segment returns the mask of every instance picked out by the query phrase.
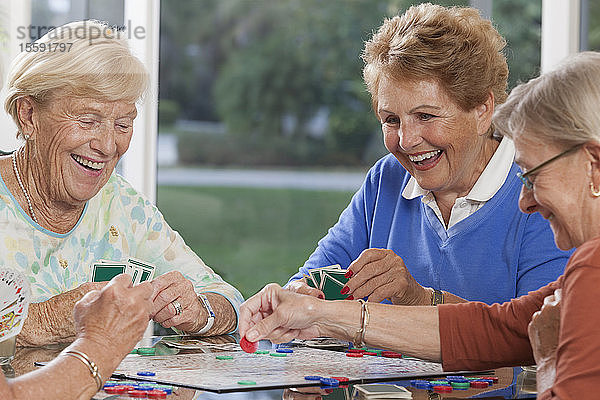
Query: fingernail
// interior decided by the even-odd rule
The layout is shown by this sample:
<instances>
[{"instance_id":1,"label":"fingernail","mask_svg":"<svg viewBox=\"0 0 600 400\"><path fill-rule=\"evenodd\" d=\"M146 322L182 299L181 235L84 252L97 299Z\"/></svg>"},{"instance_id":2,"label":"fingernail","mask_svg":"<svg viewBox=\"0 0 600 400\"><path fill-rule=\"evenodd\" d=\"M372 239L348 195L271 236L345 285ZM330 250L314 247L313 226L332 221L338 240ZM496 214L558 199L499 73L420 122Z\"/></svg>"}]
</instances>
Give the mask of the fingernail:
<instances>
[{"instance_id":1,"label":"fingernail","mask_svg":"<svg viewBox=\"0 0 600 400\"><path fill-rule=\"evenodd\" d=\"M349 293L350 290L349 287L345 286L341 289L340 293L342 294L346 294Z\"/></svg>"},{"instance_id":2,"label":"fingernail","mask_svg":"<svg viewBox=\"0 0 600 400\"><path fill-rule=\"evenodd\" d=\"M325 392L328 394L332 393L334 390L332 389L325 389Z\"/></svg>"},{"instance_id":3,"label":"fingernail","mask_svg":"<svg viewBox=\"0 0 600 400\"><path fill-rule=\"evenodd\" d=\"M318 297L320 299L325 299L324 295L323 294L319 294Z\"/></svg>"},{"instance_id":4,"label":"fingernail","mask_svg":"<svg viewBox=\"0 0 600 400\"><path fill-rule=\"evenodd\" d=\"M259 338L258 337L258 332L254 330L251 330L247 332L246 335L245 335L248 341L256 341L255 339Z\"/></svg>"},{"instance_id":5,"label":"fingernail","mask_svg":"<svg viewBox=\"0 0 600 400\"><path fill-rule=\"evenodd\" d=\"M354 299L353 295L351 295L347 297L346 300L354 300Z\"/></svg>"},{"instance_id":6,"label":"fingernail","mask_svg":"<svg viewBox=\"0 0 600 400\"><path fill-rule=\"evenodd\" d=\"M348 270L345 274L345 276L344 274L345 278L349 278L353 275L353 271L352 270Z\"/></svg>"}]
</instances>

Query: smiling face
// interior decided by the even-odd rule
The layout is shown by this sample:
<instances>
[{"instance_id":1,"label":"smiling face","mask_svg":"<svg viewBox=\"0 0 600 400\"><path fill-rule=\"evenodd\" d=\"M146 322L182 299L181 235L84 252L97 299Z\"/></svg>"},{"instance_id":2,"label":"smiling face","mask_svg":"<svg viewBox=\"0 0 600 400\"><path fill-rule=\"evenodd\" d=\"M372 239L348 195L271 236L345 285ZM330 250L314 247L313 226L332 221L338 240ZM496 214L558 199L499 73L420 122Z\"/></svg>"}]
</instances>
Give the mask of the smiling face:
<instances>
[{"instance_id":1,"label":"smiling face","mask_svg":"<svg viewBox=\"0 0 600 400\"><path fill-rule=\"evenodd\" d=\"M381 123L386 147L417 181L422 188L438 193L452 192L461 196L467 194L475 183L495 150L498 143L487 134L493 111L493 99L491 95L486 103L468 111L462 110L448 95L441 85L436 80L411 81L399 82L382 76L377 95L377 114Z\"/></svg>"},{"instance_id":2,"label":"smiling face","mask_svg":"<svg viewBox=\"0 0 600 400\"><path fill-rule=\"evenodd\" d=\"M590 222L596 220L595 215L598 215L597 204L590 194L589 183L591 178L589 172L590 164L585 149L581 148L554 161L528 176L533 184L533 189L522 188L519 200L521 211L528 213L538 212L549 221L558 248L565 250L575 247L600 234L596 224ZM564 151L564 147L553 146L536 139L534 135L518 134L514 139L516 154L515 160L524 172L533 169L538 165Z\"/></svg>"},{"instance_id":3,"label":"smiling face","mask_svg":"<svg viewBox=\"0 0 600 400\"><path fill-rule=\"evenodd\" d=\"M35 161L31 167L39 167L39 175L42 181L41 186L46 189L52 201L63 202L72 205L80 205L96 195L109 178L120 158L128 148L133 130L133 121L137 114L135 104L121 101L105 102L94 99L55 95L55 99L45 108L38 108L37 118L35 122L36 128L32 137L35 144Z\"/></svg>"}]
</instances>

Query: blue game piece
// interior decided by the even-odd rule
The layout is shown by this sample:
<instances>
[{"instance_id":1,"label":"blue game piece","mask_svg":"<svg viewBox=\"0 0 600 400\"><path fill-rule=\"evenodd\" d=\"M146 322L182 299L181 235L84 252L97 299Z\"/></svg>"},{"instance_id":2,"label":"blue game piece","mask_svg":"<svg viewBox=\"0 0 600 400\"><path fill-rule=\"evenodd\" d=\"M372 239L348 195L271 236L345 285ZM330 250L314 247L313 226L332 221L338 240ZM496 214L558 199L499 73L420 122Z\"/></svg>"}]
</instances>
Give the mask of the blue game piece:
<instances>
[{"instance_id":1,"label":"blue game piece","mask_svg":"<svg viewBox=\"0 0 600 400\"><path fill-rule=\"evenodd\" d=\"M447 380L452 383L466 383L470 382L470 381L464 378L457 378L453 377L453 378L448 377Z\"/></svg>"},{"instance_id":2,"label":"blue game piece","mask_svg":"<svg viewBox=\"0 0 600 400\"><path fill-rule=\"evenodd\" d=\"M136 375L143 376L155 376L155 373L150 371L140 371L136 373L138 374Z\"/></svg>"},{"instance_id":3,"label":"blue game piece","mask_svg":"<svg viewBox=\"0 0 600 400\"><path fill-rule=\"evenodd\" d=\"M425 381L426 382L418 382L413 386L416 387L418 389L423 389L428 390L432 389L433 385L432 386L429 382Z\"/></svg>"},{"instance_id":4,"label":"blue game piece","mask_svg":"<svg viewBox=\"0 0 600 400\"><path fill-rule=\"evenodd\" d=\"M466 379L465 376L454 376L450 375L445 377L447 380L451 381L451 379Z\"/></svg>"},{"instance_id":5,"label":"blue game piece","mask_svg":"<svg viewBox=\"0 0 600 400\"><path fill-rule=\"evenodd\" d=\"M134 386L134 389L144 391L150 391L154 389L152 386L144 385L138 385Z\"/></svg>"},{"instance_id":6,"label":"blue game piece","mask_svg":"<svg viewBox=\"0 0 600 400\"><path fill-rule=\"evenodd\" d=\"M275 352L282 353L293 353L293 350L288 348L279 348L275 350L277 351Z\"/></svg>"},{"instance_id":7,"label":"blue game piece","mask_svg":"<svg viewBox=\"0 0 600 400\"><path fill-rule=\"evenodd\" d=\"M339 382L337 379L322 377L321 376L320 381L323 386L329 386L333 387L335 386L339 386Z\"/></svg>"},{"instance_id":8,"label":"blue game piece","mask_svg":"<svg viewBox=\"0 0 600 400\"><path fill-rule=\"evenodd\" d=\"M411 380L410 383L413 387L414 386L417 384L429 384L429 382L425 380Z\"/></svg>"},{"instance_id":9,"label":"blue game piece","mask_svg":"<svg viewBox=\"0 0 600 400\"><path fill-rule=\"evenodd\" d=\"M304 379L306 380L317 381L321 381L319 380L323 377L319 376L305 376Z\"/></svg>"}]
</instances>

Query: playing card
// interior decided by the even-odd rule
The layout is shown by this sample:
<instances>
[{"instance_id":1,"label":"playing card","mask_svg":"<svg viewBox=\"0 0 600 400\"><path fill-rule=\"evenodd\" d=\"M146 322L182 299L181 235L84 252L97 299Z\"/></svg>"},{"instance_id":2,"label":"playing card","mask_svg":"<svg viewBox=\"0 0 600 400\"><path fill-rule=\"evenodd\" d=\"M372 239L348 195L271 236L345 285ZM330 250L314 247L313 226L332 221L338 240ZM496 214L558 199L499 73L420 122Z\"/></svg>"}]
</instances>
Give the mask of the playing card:
<instances>
[{"instance_id":1,"label":"playing card","mask_svg":"<svg viewBox=\"0 0 600 400\"><path fill-rule=\"evenodd\" d=\"M13 337L19 334L28 311L28 307L31 295L30 290L29 283L22 274L5 267L0 267L0 341Z\"/></svg>"},{"instance_id":2,"label":"playing card","mask_svg":"<svg viewBox=\"0 0 600 400\"><path fill-rule=\"evenodd\" d=\"M100 282L109 281L116 276L123 273L127 273L127 265L123 263L96 263L92 265L90 281L93 282Z\"/></svg>"},{"instance_id":3,"label":"playing card","mask_svg":"<svg viewBox=\"0 0 600 400\"><path fill-rule=\"evenodd\" d=\"M365 399L412 399L412 393L404 387L402 386L390 384L376 384L362 384L354 385L354 388L357 392L358 398Z\"/></svg>"},{"instance_id":4,"label":"playing card","mask_svg":"<svg viewBox=\"0 0 600 400\"><path fill-rule=\"evenodd\" d=\"M330 277L329 275L325 273L323 278L321 290L325 294L325 299L330 300L340 300L345 299L348 295L341 294L341 290L344 286Z\"/></svg>"},{"instance_id":5,"label":"playing card","mask_svg":"<svg viewBox=\"0 0 600 400\"><path fill-rule=\"evenodd\" d=\"M133 268L133 281L134 285L153 279L154 275L155 267L153 265L137 259L129 257L127 261L128 265Z\"/></svg>"}]
</instances>

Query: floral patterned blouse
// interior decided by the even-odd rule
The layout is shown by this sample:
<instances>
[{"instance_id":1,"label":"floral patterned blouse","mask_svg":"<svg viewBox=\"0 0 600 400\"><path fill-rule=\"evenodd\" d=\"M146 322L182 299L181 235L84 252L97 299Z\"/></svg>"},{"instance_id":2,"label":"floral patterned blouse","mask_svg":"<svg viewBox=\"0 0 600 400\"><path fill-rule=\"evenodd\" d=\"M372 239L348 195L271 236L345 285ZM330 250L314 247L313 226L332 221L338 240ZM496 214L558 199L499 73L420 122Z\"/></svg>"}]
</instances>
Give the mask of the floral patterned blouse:
<instances>
[{"instance_id":1,"label":"floral patterned blouse","mask_svg":"<svg viewBox=\"0 0 600 400\"><path fill-rule=\"evenodd\" d=\"M72 230L62 235L48 230L35 223L24 211L15 199L0 175L0 264L21 271L29 280L32 293L32 302L42 302L53 296L72 289L89 280L92 264L101 259L118 261L133 257L156 266L155 277L176 269L194 283L196 292L211 292L221 294L229 300L237 312L243 299L239 291L225 281L202 261L185 243L180 235L167 224L159 210L120 176L114 173L99 193L87 202L80 219Z\"/></svg>"}]
</instances>

